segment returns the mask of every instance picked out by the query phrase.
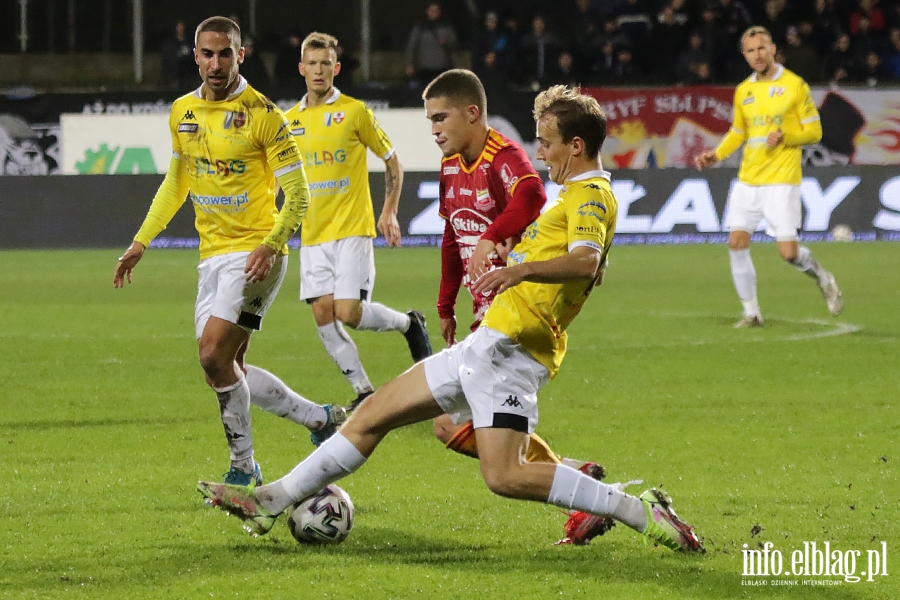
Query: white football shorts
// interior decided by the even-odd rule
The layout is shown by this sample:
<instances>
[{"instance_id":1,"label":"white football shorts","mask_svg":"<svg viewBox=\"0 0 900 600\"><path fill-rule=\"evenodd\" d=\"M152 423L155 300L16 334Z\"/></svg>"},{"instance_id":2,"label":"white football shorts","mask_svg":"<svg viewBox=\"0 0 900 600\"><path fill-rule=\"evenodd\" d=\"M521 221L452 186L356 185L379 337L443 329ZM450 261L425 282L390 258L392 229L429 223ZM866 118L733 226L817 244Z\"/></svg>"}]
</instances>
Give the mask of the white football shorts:
<instances>
[{"instance_id":1,"label":"white football shorts","mask_svg":"<svg viewBox=\"0 0 900 600\"><path fill-rule=\"evenodd\" d=\"M375 268L372 238L356 236L311 246L300 246L300 300L308 300L327 295L333 295L335 300L343 299L370 300L375 280Z\"/></svg>"},{"instance_id":2,"label":"white football shorts","mask_svg":"<svg viewBox=\"0 0 900 600\"><path fill-rule=\"evenodd\" d=\"M729 200L729 209L726 225L729 230L755 232L763 217L767 223L767 233L780 241L797 241L802 217L800 186L786 184L753 186L738 181L733 186Z\"/></svg>"},{"instance_id":3,"label":"white football shorts","mask_svg":"<svg viewBox=\"0 0 900 600\"><path fill-rule=\"evenodd\" d=\"M533 432L538 422L537 394L549 378L549 371L534 359L514 340L492 329L480 327L461 342L423 360L426 380L437 403L458 424L471 419L475 428L493 427L510 429L527 433Z\"/></svg>"},{"instance_id":4,"label":"white football shorts","mask_svg":"<svg viewBox=\"0 0 900 600\"><path fill-rule=\"evenodd\" d=\"M198 340L201 336L209 317L214 316L235 324L250 332L261 329L262 319L278 293L286 273L288 259L287 255L277 255L274 266L265 280L257 283L248 283L244 271L249 252L236 252L211 257L200 262L198 266L199 279L197 300L195 306L195 332Z\"/></svg>"}]
</instances>

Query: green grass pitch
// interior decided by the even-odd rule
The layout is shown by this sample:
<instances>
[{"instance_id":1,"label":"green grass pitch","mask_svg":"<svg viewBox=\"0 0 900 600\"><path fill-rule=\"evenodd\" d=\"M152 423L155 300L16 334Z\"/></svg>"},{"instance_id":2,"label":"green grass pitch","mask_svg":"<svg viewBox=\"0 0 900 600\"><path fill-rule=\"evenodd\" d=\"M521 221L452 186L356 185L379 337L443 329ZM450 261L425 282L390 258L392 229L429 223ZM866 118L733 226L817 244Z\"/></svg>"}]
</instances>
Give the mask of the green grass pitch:
<instances>
[{"instance_id":1,"label":"green grass pitch","mask_svg":"<svg viewBox=\"0 0 900 600\"><path fill-rule=\"evenodd\" d=\"M566 518L554 507L495 498L482 483L475 461L445 450L433 437L428 423L391 434L363 470L340 483L356 502L356 524L348 541L336 547L300 547L280 522L269 536L252 540L235 519L203 506L194 487L199 478L218 478L228 464L215 398L204 384L193 337L196 251L150 251L136 270L133 285L114 291L111 281L118 251L0 252L0 357L0 477L0 598L364 598L535 598L700 599L789 597L839 599L900 598L900 509L898 398L900 387L900 245L886 243L812 244L813 253L836 274L847 301L843 316L831 318L814 283L780 261L772 244L753 248L766 327L761 330L733 330L739 311L723 246L616 247L605 284L595 292L570 331L570 350L560 374L542 393L539 432L563 455L596 460L607 466L611 482L636 478L670 491L680 515L696 526L708 549L706 556L684 556L650 546L622 525L586 547L554 546ZM321 402L348 402L353 395L316 337L310 309L297 301L297 256L292 253L290 275L249 352L250 362L271 370L300 392ZM789 569L791 553L809 541L863 554L855 571L865 570L866 551L887 545L888 576L827 587L775 587L775 578L743 577L742 547L772 542ZM376 299L397 309L423 308L436 347L441 346L434 307L440 262L438 249L377 250ZM281 476L312 450L305 430L253 408L256 453L269 480ZM372 381L381 384L410 365L401 335L353 333ZM469 323L469 305L461 299L461 329Z\"/></svg>"}]
</instances>

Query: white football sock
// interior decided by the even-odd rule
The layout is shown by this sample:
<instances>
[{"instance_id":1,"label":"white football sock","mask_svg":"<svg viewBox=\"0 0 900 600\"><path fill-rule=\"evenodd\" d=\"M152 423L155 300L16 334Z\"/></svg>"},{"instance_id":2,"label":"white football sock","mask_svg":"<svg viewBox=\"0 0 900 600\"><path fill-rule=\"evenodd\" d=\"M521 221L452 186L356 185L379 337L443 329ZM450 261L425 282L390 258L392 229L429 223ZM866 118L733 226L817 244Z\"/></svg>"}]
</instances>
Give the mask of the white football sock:
<instances>
[{"instance_id":1,"label":"white football sock","mask_svg":"<svg viewBox=\"0 0 900 600\"><path fill-rule=\"evenodd\" d=\"M397 311L379 303L373 302L361 302L362 314L359 325L354 329L361 330L381 332L388 331L397 331L404 333L410 328L410 319L408 315Z\"/></svg>"},{"instance_id":2,"label":"white football sock","mask_svg":"<svg viewBox=\"0 0 900 600\"><path fill-rule=\"evenodd\" d=\"M348 439L339 432L326 441L287 475L271 484L259 487L254 494L264 508L273 514L279 514L296 502L322 489L328 485L356 471L365 463L366 459Z\"/></svg>"},{"instance_id":3,"label":"white football sock","mask_svg":"<svg viewBox=\"0 0 900 600\"><path fill-rule=\"evenodd\" d=\"M821 286L828 273L812 256L808 247L799 246L797 257L792 263L799 271L818 281Z\"/></svg>"},{"instance_id":4,"label":"white football sock","mask_svg":"<svg viewBox=\"0 0 900 600\"><path fill-rule=\"evenodd\" d=\"M345 330L339 320L317 328L319 336L323 343L327 352L350 383L357 394L372 390L372 385L361 363L357 347Z\"/></svg>"},{"instance_id":5,"label":"white football sock","mask_svg":"<svg viewBox=\"0 0 900 600\"><path fill-rule=\"evenodd\" d=\"M246 473L253 473L255 469L251 429L250 412L250 394L246 379L242 376L235 384L222 388L213 388L217 395L222 421L230 451L232 466Z\"/></svg>"},{"instance_id":6,"label":"white football sock","mask_svg":"<svg viewBox=\"0 0 900 600\"><path fill-rule=\"evenodd\" d=\"M760 313L757 301L757 279L754 265L748 248L743 250L729 250L732 276L737 293L744 306L744 315L759 315Z\"/></svg>"},{"instance_id":7,"label":"white football sock","mask_svg":"<svg viewBox=\"0 0 900 600\"><path fill-rule=\"evenodd\" d=\"M646 514L640 500L609 485L594 479L566 465L558 464L547 503L569 510L576 510L600 516L610 516L636 530L642 532L646 527Z\"/></svg>"},{"instance_id":8,"label":"white football sock","mask_svg":"<svg viewBox=\"0 0 900 600\"><path fill-rule=\"evenodd\" d=\"M295 392L276 376L268 371L252 365L246 365L246 378L249 390L251 402L266 411L289 420L313 430L321 428L327 421L327 413L323 407L310 401Z\"/></svg>"}]
</instances>

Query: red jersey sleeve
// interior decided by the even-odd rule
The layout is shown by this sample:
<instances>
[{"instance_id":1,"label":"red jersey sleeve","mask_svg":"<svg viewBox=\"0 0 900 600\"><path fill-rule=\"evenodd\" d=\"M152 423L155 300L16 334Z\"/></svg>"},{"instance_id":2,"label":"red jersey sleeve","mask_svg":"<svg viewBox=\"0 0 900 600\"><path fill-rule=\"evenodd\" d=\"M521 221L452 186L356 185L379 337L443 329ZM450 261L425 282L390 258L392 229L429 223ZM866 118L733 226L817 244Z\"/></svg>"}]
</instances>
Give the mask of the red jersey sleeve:
<instances>
[{"instance_id":1,"label":"red jersey sleeve","mask_svg":"<svg viewBox=\"0 0 900 600\"><path fill-rule=\"evenodd\" d=\"M441 276L437 307L439 318L451 318L455 316L455 305L459 290L461 286L464 272L462 260L456 239L456 235L451 224L448 219L445 223L441 252Z\"/></svg>"},{"instance_id":2,"label":"red jersey sleeve","mask_svg":"<svg viewBox=\"0 0 900 600\"><path fill-rule=\"evenodd\" d=\"M523 149L516 146L508 146L496 155L493 162L493 167L497 172L502 182L508 199L506 207L481 236L496 243L500 243L513 236L522 234L529 224L537 218L546 201L546 196L542 182Z\"/></svg>"}]
</instances>

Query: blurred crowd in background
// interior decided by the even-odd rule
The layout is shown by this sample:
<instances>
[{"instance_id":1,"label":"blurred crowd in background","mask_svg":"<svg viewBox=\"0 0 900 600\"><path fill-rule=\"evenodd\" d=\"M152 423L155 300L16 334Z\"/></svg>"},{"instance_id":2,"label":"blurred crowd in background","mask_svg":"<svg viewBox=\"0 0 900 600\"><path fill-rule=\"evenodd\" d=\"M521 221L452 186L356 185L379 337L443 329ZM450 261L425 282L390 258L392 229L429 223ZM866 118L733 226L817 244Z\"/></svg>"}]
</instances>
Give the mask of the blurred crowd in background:
<instances>
[{"instance_id":1,"label":"blurred crowd in background","mask_svg":"<svg viewBox=\"0 0 900 600\"><path fill-rule=\"evenodd\" d=\"M882 86L900 84L900 0L459 0L453 3L371 0L371 11L383 24L372 34L372 51L390 55L392 69L381 69L370 84L422 86L438 73L453 66L473 68L492 88L535 90L557 83L611 86L735 84L750 73L738 47L743 30L754 24L768 28L778 49L778 60L813 84ZM244 22L246 58L242 71L258 89L303 87L297 69L302 38L316 27L324 27L307 11L297 10L307 17L279 21L282 31L269 26L256 39ZM164 87L189 90L198 80L192 52L194 13L177 23L149 19L145 52L160 52ZM347 2L346 17L340 16L333 32L342 38L340 86L360 82L359 2ZM115 29L105 37L125 44L127 33ZM230 16L241 22L239 10Z\"/></svg>"}]
</instances>

